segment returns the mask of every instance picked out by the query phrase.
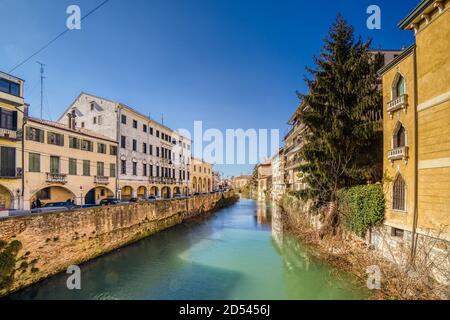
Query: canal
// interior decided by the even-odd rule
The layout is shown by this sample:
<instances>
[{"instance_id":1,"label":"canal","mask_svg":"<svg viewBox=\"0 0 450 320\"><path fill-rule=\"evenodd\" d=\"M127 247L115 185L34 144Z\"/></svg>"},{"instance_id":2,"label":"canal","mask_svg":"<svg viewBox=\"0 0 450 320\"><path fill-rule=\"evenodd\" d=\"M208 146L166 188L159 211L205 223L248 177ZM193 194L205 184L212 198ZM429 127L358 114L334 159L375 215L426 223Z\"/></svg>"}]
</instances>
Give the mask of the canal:
<instances>
[{"instance_id":1,"label":"canal","mask_svg":"<svg viewBox=\"0 0 450 320\"><path fill-rule=\"evenodd\" d=\"M10 299L360 299L365 297L366 293L356 288L354 280L350 276L332 269L325 264L311 257L305 247L297 240L284 233L279 210L265 204L243 199L231 207L220 210L208 218L190 221L167 230L89 262L81 265L81 290L69 291L66 285L68 274L57 275L8 297Z\"/></svg>"}]
</instances>

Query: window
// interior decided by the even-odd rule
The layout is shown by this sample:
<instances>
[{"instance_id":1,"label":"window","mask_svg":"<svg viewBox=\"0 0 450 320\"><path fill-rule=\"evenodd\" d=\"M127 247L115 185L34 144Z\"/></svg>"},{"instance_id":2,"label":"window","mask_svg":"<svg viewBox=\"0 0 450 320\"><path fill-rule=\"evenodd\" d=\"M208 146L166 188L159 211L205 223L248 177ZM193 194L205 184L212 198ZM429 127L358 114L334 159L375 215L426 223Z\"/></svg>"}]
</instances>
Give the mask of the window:
<instances>
[{"instance_id":1,"label":"window","mask_svg":"<svg viewBox=\"0 0 450 320\"><path fill-rule=\"evenodd\" d=\"M98 177L102 177L106 176L104 174L104 163L102 162L97 162L97 175Z\"/></svg>"},{"instance_id":2,"label":"window","mask_svg":"<svg viewBox=\"0 0 450 320\"><path fill-rule=\"evenodd\" d=\"M145 164L143 164L143 176L147 176L147 165Z\"/></svg>"},{"instance_id":3,"label":"window","mask_svg":"<svg viewBox=\"0 0 450 320\"><path fill-rule=\"evenodd\" d=\"M77 174L77 160L73 158L69 158L69 175L73 175L76 176Z\"/></svg>"},{"instance_id":4,"label":"window","mask_svg":"<svg viewBox=\"0 0 450 320\"><path fill-rule=\"evenodd\" d=\"M121 174L125 175L127 174L126 165L126 160L121 160Z\"/></svg>"},{"instance_id":5,"label":"window","mask_svg":"<svg viewBox=\"0 0 450 320\"><path fill-rule=\"evenodd\" d=\"M156 147L156 156L159 157L160 156L159 147Z\"/></svg>"},{"instance_id":6,"label":"window","mask_svg":"<svg viewBox=\"0 0 450 320\"><path fill-rule=\"evenodd\" d=\"M116 177L116 164L112 163L110 165L110 177Z\"/></svg>"},{"instance_id":7,"label":"window","mask_svg":"<svg viewBox=\"0 0 450 320\"><path fill-rule=\"evenodd\" d=\"M0 79L0 91L16 96L20 96L20 85L17 83L4 79Z\"/></svg>"},{"instance_id":8,"label":"window","mask_svg":"<svg viewBox=\"0 0 450 320\"><path fill-rule=\"evenodd\" d=\"M16 131L17 129L17 111L11 111L6 109L0 108L0 127L4 129Z\"/></svg>"},{"instance_id":9,"label":"window","mask_svg":"<svg viewBox=\"0 0 450 320\"><path fill-rule=\"evenodd\" d=\"M153 165L149 165L150 177L153 177Z\"/></svg>"},{"instance_id":10,"label":"window","mask_svg":"<svg viewBox=\"0 0 450 320\"><path fill-rule=\"evenodd\" d=\"M393 209L396 210L402 211L406 211L406 185L404 180L401 175L400 176L399 174L394 183L393 192Z\"/></svg>"},{"instance_id":11,"label":"window","mask_svg":"<svg viewBox=\"0 0 450 320\"><path fill-rule=\"evenodd\" d=\"M149 154L152 155L153 155L153 145L149 145Z\"/></svg>"},{"instance_id":12,"label":"window","mask_svg":"<svg viewBox=\"0 0 450 320\"><path fill-rule=\"evenodd\" d=\"M138 127L138 122L135 120L133 120L133 128L137 129Z\"/></svg>"},{"instance_id":13,"label":"window","mask_svg":"<svg viewBox=\"0 0 450 320\"><path fill-rule=\"evenodd\" d=\"M147 154L147 145L148 144L144 143L143 144L142 152L145 154Z\"/></svg>"},{"instance_id":14,"label":"window","mask_svg":"<svg viewBox=\"0 0 450 320\"><path fill-rule=\"evenodd\" d=\"M156 130L156 137L159 138L160 137L160 133L159 130Z\"/></svg>"},{"instance_id":15,"label":"window","mask_svg":"<svg viewBox=\"0 0 450 320\"><path fill-rule=\"evenodd\" d=\"M98 125L102 125L103 123L103 118L100 114L98 117Z\"/></svg>"},{"instance_id":16,"label":"window","mask_svg":"<svg viewBox=\"0 0 450 320\"><path fill-rule=\"evenodd\" d=\"M40 154L33 153L29 153L29 172L40 172Z\"/></svg>"},{"instance_id":17,"label":"window","mask_svg":"<svg viewBox=\"0 0 450 320\"><path fill-rule=\"evenodd\" d=\"M90 105L90 110L93 111L94 111L95 106L94 102L91 102Z\"/></svg>"},{"instance_id":18,"label":"window","mask_svg":"<svg viewBox=\"0 0 450 320\"><path fill-rule=\"evenodd\" d=\"M136 176L137 176L137 162L133 162L133 175Z\"/></svg>"},{"instance_id":19,"label":"window","mask_svg":"<svg viewBox=\"0 0 450 320\"><path fill-rule=\"evenodd\" d=\"M112 145L110 145L110 155L116 156L117 154L117 147Z\"/></svg>"},{"instance_id":20,"label":"window","mask_svg":"<svg viewBox=\"0 0 450 320\"><path fill-rule=\"evenodd\" d=\"M93 119L93 123L94 125L97 124L97 117L94 117Z\"/></svg>"},{"instance_id":21,"label":"window","mask_svg":"<svg viewBox=\"0 0 450 320\"><path fill-rule=\"evenodd\" d=\"M126 125L127 123L127 117L125 115L121 115L121 123Z\"/></svg>"},{"instance_id":22,"label":"window","mask_svg":"<svg viewBox=\"0 0 450 320\"><path fill-rule=\"evenodd\" d=\"M28 140L43 143L44 143L44 131L40 129L29 127L27 127L26 132L27 141Z\"/></svg>"},{"instance_id":23,"label":"window","mask_svg":"<svg viewBox=\"0 0 450 320\"><path fill-rule=\"evenodd\" d=\"M396 237L403 238L404 235L404 231L400 229L392 227L391 230L391 236Z\"/></svg>"},{"instance_id":24,"label":"window","mask_svg":"<svg viewBox=\"0 0 450 320\"><path fill-rule=\"evenodd\" d=\"M102 143L97 143L97 152L99 153L106 154L106 145Z\"/></svg>"},{"instance_id":25,"label":"window","mask_svg":"<svg viewBox=\"0 0 450 320\"><path fill-rule=\"evenodd\" d=\"M405 80L401 75L397 81L395 91L396 89L396 98L400 97L405 94Z\"/></svg>"},{"instance_id":26,"label":"window","mask_svg":"<svg viewBox=\"0 0 450 320\"><path fill-rule=\"evenodd\" d=\"M137 140L133 139L132 146L133 151L137 151Z\"/></svg>"},{"instance_id":27,"label":"window","mask_svg":"<svg viewBox=\"0 0 450 320\"><path fill-rule=\"evenodd\" d=\"M147 125L143 124L143 132L145 132L146 134L147 130Z\"/></svg>"},{"instance_id":28,"label":"window","mask_svg":"<svg viewBox=\"0 0 450 320\"><path fill-rule=\"evenodd\" d=\"M395 133L394 135L394 139L393 143L394 149L404 147L406 144L406 131L402 124L401 123L398 129Z\"/></svg>"},{"instance_id":29,"label":"window","mask_svg":"<svg viewBox=\"0 0 450 320\"><path fill-rule=\"evenodd\" d=\"M160 167L158 166L156 166L156 176L159 177L160 177Z\"/></svg>"},{"instance_id":30,"label":"window","mask_svg":"<svg viewBox=\"0 0 450 320\"><path fill-rule=\"evenodd\" d=\"M82 122L81 125L82 128L85 128L85 122Z\"/></svg>"},{"instance_id":31,"label":"window","mask_svg":"<svg viewBox=\"0 0 450 320\"><path fill-rule=\"evenodd\" d=\"M50 159L50 173L53 174L60 174L60 157L55 156L51 156Z\"/></svg>"},{"instance_id":32,"label":"window","mask_svg":"<svg viewBox=\"0 0 450 320\"><path fill-rule=\"evenodd\" d=\"M73 149L80 149L80 139L73 137L69 137L69 147Z\"/></svg>"},{"instance_id":33,"label":"window","mask_svg":"<svg viewBox=\"0 0 450 320\"><path fill-rule=\"evenodd\" d=\"M83 176L90 176L90 161L88 160L83 160Z\"/></svg>"},{"instance_id":34,"label":"window","mask_svg":"<svg viewBox=\"0 0 450 320\"><path fill-rule=\"evenodd\" d=\"M81 145L81 150L86 151L92 152L93 150L93 143L90 141L86 140L82 140Z\"/></svg>"},{"instance_id":35,"label":"window","mask_svg":"<svg viewBox=\"0 0 450 320\"><path fill-rule=\"evenodd\" d=\"M125 136L121 136L121 148L126 149L126 138Z\"/></svg>"},{"instance_id":36,"label":"window","mask_svg":"<svg viewBox=\"0 0 450 320\"><path fill-rule=\"evenodd\" d=\"M150 135L153 135L153 128L151 127L150 126L149 131Z\"/></svg>"},{"instance_id":37,"label":"window","mask_svg":"<svg viewBox=\"0 0 450 320\"><path fill-rule=\"evenodd\" d=\"M15 148L5 147L0 147L0 176L5 177L15 177L16 175L16 150Z\"/></svg>"},{"instance_id":38,"label":"window","mask_svg":"<svg viewBox=\"0 0 450 320\"><path fill-rule=\"evenodd\" d=\"M52 145L63 146L64 146L64 135L51 132L48 132L47 135L47 143Z\"/></svg>"}]
</instances>

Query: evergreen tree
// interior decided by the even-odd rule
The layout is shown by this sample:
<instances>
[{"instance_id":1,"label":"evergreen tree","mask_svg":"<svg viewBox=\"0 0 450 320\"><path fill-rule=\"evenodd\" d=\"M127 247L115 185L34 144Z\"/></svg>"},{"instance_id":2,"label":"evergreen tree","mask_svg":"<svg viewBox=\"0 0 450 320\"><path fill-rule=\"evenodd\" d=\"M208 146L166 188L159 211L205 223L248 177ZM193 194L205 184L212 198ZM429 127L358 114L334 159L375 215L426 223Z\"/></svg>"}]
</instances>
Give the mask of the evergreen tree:
<instances>
[{"instance_id":1,"label":"evergreen tree","mask_svg":"<svg viewBox=\"0 0 450 320\"><path fill-rule=\"evenodd\" d=\"M335 203L337 191L344 187L378 181L381 177L382 133L380 125L382 110L382 97L376 86L377 78L377 71L381 66L380 56L375 56L369 52L371 41L364 42L360 39L355 40L353 28L347 24L342 16L338 16L330 31L320 56L315 58L315 69L306 69L313 79L305 78L309 90L308 94L299 94L303 110L301 117L307 129L306 141L300 152L304 162L299 169L309 188L300 194L304 198L313 199L317 207L330 202Z\"/></svg>"}]
</instances>

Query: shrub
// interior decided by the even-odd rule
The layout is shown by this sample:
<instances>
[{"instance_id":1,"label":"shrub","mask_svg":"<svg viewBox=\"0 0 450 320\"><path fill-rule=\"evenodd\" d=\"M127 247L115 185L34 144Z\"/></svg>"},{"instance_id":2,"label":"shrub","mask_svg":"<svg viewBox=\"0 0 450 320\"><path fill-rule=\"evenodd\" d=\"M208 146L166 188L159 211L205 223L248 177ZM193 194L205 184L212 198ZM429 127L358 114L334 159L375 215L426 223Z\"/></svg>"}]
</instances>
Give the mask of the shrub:
<instances>
[{"instance_id":1,"label":"shrub","mask_svg":"<svg viewBox=\"0 0 450 320\"><path fill-rule=\"evenodd\" d=\"M384 193L381 185L363 185L341 190L338 195L339 214L347 230L353 232L359 236L364 237L369 229L374 226L383 222L384 219L385 203Z\"/></svg>"}]
</instances>

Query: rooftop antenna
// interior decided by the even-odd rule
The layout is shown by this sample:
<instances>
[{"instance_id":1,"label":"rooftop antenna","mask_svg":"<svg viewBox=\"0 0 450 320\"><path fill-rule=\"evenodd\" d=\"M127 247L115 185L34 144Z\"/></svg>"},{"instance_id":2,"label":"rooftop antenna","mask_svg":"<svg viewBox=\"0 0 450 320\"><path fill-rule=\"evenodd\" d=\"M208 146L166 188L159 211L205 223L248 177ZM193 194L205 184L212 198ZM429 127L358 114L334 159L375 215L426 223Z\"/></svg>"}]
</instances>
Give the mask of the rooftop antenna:
<instances>
[{"instance_id":1,"label":"rooftop antenna","mask_svg":"<svg viewBox=\"0 0 450 320\"><path fill-rule=\"evenodd\" d=\"M46 66L46 65L42 63L37 61L37 62L40 66L40 82L41 86L40 99L40 118L42 121L43 117L43 82L45 78L44 75L44 66Z\"/></svg>"},{"instance_id":2,"label":"rooftop antenna","mask_svg":"<svg viewBox=\"0 0 450 320\"><path fill-rule=\"evenodd\" d=\"M164 116L163 112L161 116L162 118L162 125L164 125Z\"/></svg>"}]
</instances>

